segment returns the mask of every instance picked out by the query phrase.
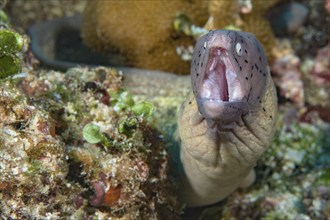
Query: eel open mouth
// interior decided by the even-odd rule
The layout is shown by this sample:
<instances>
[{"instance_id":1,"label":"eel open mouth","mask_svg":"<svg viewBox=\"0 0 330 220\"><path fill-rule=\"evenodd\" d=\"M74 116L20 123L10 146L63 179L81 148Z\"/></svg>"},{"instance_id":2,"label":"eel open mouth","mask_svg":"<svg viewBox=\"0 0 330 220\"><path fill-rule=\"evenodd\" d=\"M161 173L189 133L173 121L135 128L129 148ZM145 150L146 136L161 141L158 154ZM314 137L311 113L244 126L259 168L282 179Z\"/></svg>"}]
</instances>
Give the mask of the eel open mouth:
<instances>
[{"instance_id":1,"label":"eel open mouth","mask_svg":"<svg viewBox=\"0 0 330 220\"><path fill-rule=\"evenodd\" d=\"M225 123L229 123L236 120L243 112L247 111L247 104L245 100L242 86L239 78L244 76L241 74L236 72L232 60L225 48L219 47L213 47L209 49L209 56L207 64L205 68L205 74L200 86L198 96L198 104L200 112L207 118L214 120L214 119L223 121Z\"/></svg>"},{"instance_id":2,"label":"eel open mouth","mask_svg":"<svg viewBox=\"0 0 330 220\"><path fill-rule=\"evenodd\" d=\"M210 49L208 62L205 69L205 76L201 85L200 96L201 99L207 99L211 101L219 101L223 102L234 101L242 100L242 94L240 86L240 82L238 80L238 76L234 69L233 65L229 57L226 49L219 47L215 47Z\"/></svg>"}]
</instances>

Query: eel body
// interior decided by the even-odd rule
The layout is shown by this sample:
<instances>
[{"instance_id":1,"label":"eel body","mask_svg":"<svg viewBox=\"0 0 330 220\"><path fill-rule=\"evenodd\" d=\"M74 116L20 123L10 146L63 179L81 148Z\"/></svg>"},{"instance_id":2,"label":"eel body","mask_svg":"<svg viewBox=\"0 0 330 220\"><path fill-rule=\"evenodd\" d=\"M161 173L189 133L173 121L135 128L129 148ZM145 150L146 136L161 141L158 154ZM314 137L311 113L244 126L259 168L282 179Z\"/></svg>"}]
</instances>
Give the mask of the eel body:
<instances>
[{"instance_id":1,"label":"eel body","mask_svg":"<svg viewBox=\"0 0 330 220\"><path fill-rule=\"evenodd\" d=\"M265 54L262 46L252 34L244 32L225 30L214 30L201 37L196 44L191 65L191 77L192 91L182 105L178 115L178 128L181 141L180 156L183 169L182 180L182 186L180 190L182 200L190 207L207 205L215 203L225 198L241 185L244 185L244 179L251 178L256 162L270 143L274 133L275 121L277 110L277 98L275 88L271 78Z\"/></svg>"}]
</instances>

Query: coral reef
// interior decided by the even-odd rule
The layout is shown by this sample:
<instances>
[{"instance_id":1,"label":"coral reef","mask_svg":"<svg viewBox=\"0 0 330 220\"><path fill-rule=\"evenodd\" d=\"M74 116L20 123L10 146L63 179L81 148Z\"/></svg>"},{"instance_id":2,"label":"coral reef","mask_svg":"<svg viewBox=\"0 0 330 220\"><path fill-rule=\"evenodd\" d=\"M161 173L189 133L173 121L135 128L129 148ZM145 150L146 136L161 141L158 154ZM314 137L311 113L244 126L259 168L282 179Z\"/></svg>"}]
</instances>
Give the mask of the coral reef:
<instances>
[{"instance_id":1,"label":"coral reef","mask_svg":"<svg viewBox=\"0 0 330 220\"><path fill-rule=\"evenodd\" d=\"M165 145L154 130L147 123L147 119L152 113L153 106L147 102L135 103L128 92L122 89L122 75L115 70L102 68L91 70L78 68L69 70L65 74L53 71L49 72L43 70L30 73L16 85L12 80L6 80L1 83L0 104L0 159L0 169L2 174L0 178L0 214L2 218L104 218L127 219L161 219L163 215L176 220L181 206L176 200L174 192L175 184L168 175L168 158ZM104 137L106 142L94 142L89 138ZM95 125L90 129L82 129L91 124ZM132 121L130 126L120 124Z\"/></svg>"},{"instance_id":2,"label":"coral reef","mask_svg":"<svg viewBox=\"0 0 330 220\"><path fill-rule=\"evenodd\" d=\"M129 3L124 1L91 1L87 3L84 14L84 20L82 32L85 43L90 47L101 51L114 50L128 58L128 65L142 68L153 69L157 69L181 74L189 72L190 62L183 61L176 52L176 48L182 46L187 47L194 44L194 38L178 34L174 30L172 26L173 20L178 13L186 14L196 25L202 26L207 20L207 1L187 1L181 0L179 1L130 1Z\"/></svg>"},{"instance_id":3,"label":"coral reef","mask_svg":"<svg viewBox=\"0 0 330 220\"><path fill-rule=\"evenodd\" d=\"M92 69L78 68L69 70L65 74L51 70L34 70L36 60L25 43L22 53L16 53L22 49L6 51L4 40L0 40L1 56L5 53L23 60L21 73L15 78L5 74L0 81L0 218L7 219L178 219L182 208L176 197L176 183L169 173L169 160L168 147L175 147L176 112L191 87L188 77L148 71L126 69L125 76L113 69L100 68ZM117 51L131 57L131 65L169 70L179 73L189 73L189 63L180 59L189 60L194 39L176 32L172 26L176 16L185 15L195 27L188 30L188 35L204 25L208 16L208 9L211 16L205 27L211 28L233 27L252 32L264 43L268 54L272 54L271 69L279 90L280 116L274 141L270 148L256 165L257 177L256 184L247 189L237 191L226 200L205 210L199 219L330 219L330 191L329 122L329 85L330 62L329 57L329 0L323 1L298 0L310 10L304 25L285 39L275 40L264 14L281 0L261 1L231 1L181 1L141 1L128 3L124 1L90 1L85 11L90 17L84 22L93 30L85 34L86 40L90 37L95 48ZM62 1L27 1L11 0L0 2L0 8L6 3L6 9L16 30L23 31L30 23L82 11L83 1L69 0L64 5ZM8 17L0 11L0 26L8 28ZM103 19L111 12L114 19ZM7 33L9 29L0 29L1 33ZM181 32L185 32L187 27L180 27ZM29 41L23 36L25 42Z\"/></svg>"}]
</instances>

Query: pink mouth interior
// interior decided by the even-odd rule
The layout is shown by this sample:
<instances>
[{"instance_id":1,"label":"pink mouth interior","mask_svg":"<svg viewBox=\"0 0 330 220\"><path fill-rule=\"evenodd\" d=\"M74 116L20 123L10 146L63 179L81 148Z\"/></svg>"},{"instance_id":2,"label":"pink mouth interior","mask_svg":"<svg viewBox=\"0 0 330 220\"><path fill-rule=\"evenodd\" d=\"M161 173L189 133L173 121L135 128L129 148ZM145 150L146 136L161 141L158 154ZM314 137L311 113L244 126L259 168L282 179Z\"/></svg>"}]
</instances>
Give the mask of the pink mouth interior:
<instances>
[{"instance_id":1,"label":"pink mouth interior","mask_svg":"<svg viewBox=\"0 0 330 220\"><path fill-rule=\"evenodd\" d=\"M214 101L220 101L224 102L226 101L230 101L230 93L228 85L228 81L227 77L230 77L230 73L229 75L228 72L234 72L232 65L227 55L226 49L221 48L217 47L215 48L211 48L208 62L206 66L205 73L205 77L203 80L201 90L201 98L205 98Z\"/></svg>"}]
</instances>

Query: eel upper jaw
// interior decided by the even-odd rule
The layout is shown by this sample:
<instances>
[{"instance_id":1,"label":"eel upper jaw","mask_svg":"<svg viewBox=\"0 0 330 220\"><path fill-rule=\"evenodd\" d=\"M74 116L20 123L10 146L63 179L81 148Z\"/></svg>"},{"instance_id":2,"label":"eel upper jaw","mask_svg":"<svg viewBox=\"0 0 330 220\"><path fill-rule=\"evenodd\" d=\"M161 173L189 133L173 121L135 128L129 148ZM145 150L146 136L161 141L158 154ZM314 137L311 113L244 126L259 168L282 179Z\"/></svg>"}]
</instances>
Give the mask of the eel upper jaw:
<instances>
[{"instance_id":1,"label":"eel upper jaw","mask_svg":"<svg viewBox=\"0 0 330 220\"><path fill-rule=\"evenodd\" d=\"M207 64L205 68L205 74L198 91L197 100L199 110L206 120L215 121L219 124L226 125L235 122L248 110L248 106L242 87L238 74L235 70L227 49L220 47L212 47L210 50Z\"/></svg>"}]
</instances>

